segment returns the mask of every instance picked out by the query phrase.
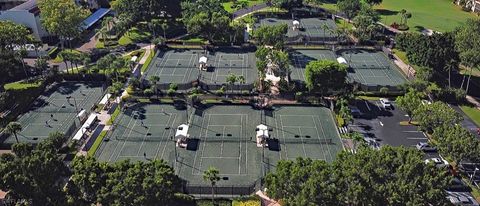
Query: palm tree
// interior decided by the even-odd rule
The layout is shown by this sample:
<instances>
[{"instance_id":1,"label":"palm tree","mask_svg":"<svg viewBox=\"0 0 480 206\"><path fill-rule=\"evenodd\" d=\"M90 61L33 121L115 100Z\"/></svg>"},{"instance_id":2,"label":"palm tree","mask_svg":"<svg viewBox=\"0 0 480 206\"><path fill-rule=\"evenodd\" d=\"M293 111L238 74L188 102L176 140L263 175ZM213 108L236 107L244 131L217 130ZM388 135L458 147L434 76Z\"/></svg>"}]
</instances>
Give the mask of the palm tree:
<instances>
[{"instance_id":1,"label":"palm tree","mask_svg":"<svg viewBox=\"0 0 480 206\"><path fill-rule=\"evenodd\" d=\"M151 83L153 85L155 94L157 97L158 99L157 88L157 83L160 79L160 77L155 75L152 76L151 77L150 75L149 80Z\"/></svg>"},{"instance_id":2,"label":"palm tree","mask_svg":"<svg viewBox=\"0 0 480 206\"><path fill-rule=\"evenodd\" d=\"M167 23L163 23L162 22L161 27L163 31L163 37L166 41L167 38L166 37L166 31L168 28L169 27Z\"/></svg>"},{"instance_id":3,"label":"palm tree","mask_svg":"<svg viewBox=\"0 0 480 206\"><path fill-rule=\"evenodd\" d=\"M206 181L208 181L211 185L212 199L212 203L214 203L214 188L216 184L216 182L220 180L219 174L219 170L213 167L210 167L208 170L204 171L203 175L203 179Z\"/></svg>"},{"instance_id":4,"label":"palm tree","mask_svg":"<svg viewBox=\"0 0 480 206\"><path fill-rule=\"evenodd\" d=\"M231 90L233 94L233 87L234 85L237 81L237 76L235 74L231 73L227 76L226 80L229 85L231 85Z\"/></svg>"},{"instance_id":5,"label":"palm tree","mask_svg":"<svg viewBox=\"0 0 480 206\"><path fill-rule=\"evenodd\" d=\"M453 70L457 69L458 65L458 63L454 60L452 59L446 63L444 67L445 71L449 72L448 73L448 82L450 88L451 86L451 74L452 70Z\"/></svg>"},{"instance_id":6,"label":"palm tree","mask_svg":"<svg viewBox=\"0 0 480 206\"><path fill-rule=\"evenodd\" d=\"M22 127L20 123L16 122L11 122L6 126L5 131L9 134L13 134L15 137L17 143L19 143L18 136L17 138L17 133L21 131L22 129Z\"/></svg>"},{"instance_id":7,"label":"palm tree","mask_svg":"<svg viewBox=\"0 0 480 206\"><path fill-rule=\"evenodd\" d=\"M67 74L69 73L69 69L67 61L70 60L70 53L66 50L62 50L59 54L65 65Z\"/></svg>"},{"instance_id":8,"label":"palm tree","mask_svg":"<svg viewBox=\"0 0 480 206\"><path fill-rule=\"evenodd\" d=\"M321 27L323 31L324 45L326 41L326 31L330 31L330 27L326 24L322 24Z\"/></svg>"},{"instance_id":9,"label":"palm tree","mask_svg":"<svg viewBox=\"0 0 480 206\"><path fill-rule=\"evenodd\" d=\"M245 77L242 75L241 75L237 77L237 79L239 83L240 84L244 85L246 82Z\"/></svg>"}]
</instances>

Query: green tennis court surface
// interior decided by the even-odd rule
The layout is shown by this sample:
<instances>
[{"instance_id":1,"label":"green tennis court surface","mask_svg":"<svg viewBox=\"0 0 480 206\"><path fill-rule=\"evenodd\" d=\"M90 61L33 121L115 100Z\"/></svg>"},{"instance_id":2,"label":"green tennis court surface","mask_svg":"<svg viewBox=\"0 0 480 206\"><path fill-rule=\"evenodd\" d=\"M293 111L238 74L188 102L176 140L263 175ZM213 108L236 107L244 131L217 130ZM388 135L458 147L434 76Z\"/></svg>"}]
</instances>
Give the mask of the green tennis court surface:
<instances>
[{"instance_id":1,"label":"green tennis court surface","mask_svg":"<svg viewBox=\"0 0 480 206\"><path fill-rule=\"evenodd\" d=\"M102 89L102 83L63 82L53 86L53 87L36 99L29 111L21 116L18 121L23 127L22 131L17 135L20 142L27 142L35 144L48 137L50 133L57 131L65 133L73 132L76 123L78 125L78 119L76 118L77 112L83 109L90 111L91 107L100 99L103 92ZM12 144L16 142L15 137L12 135L3 142L7 144Z\"/></svg>"},{"instance_id":2,"label":"green tennis court surface","mask_svg":"<svg viewBox=\"0 0 480 206\"><path fill-rule=\"evenodd\" d=\"M289 29L288 28L287 37L292 38L296 38L303 37L307 38L304 40L316 41L320 41L324 40L331 41L336 40L336 36L334 33L336 26L335 22L331 19L313 18L302 18L297 20L300 24L300 29L293 30L293 20L291 19L267 18L259 19L259 23L255 25L257 28L264 25L276 25L287 24Z\"/></svg>"},{"instance_id":3,"label":"green tennis court surface","mask_svg":"<svg viewBox=\"0 0 480 206\"><path fill-rule=\"evenodd\" d=\"M258 76L255 63L256 61L255 56L253 52L246 52L239 49L230 48L207 53L203 50L176 50L160 51L151 63L147 71L147 76L159 76L160 79L159 83L188 83L199 79L204 82L210 84L224 84L228 75L232 73L238 76L243 75L247 83L253 83ZM207 71L199 71L199 61L202 56L208 57L207 63L208 67Z\"/></svg>"},{"instance_id":4,"label":"green tennis court surface","mask_svg":"<svg viewBox=\"0 0 480 206\"><path fill-rule=\"evenodd\" d=\"M337 51L347 62L352 69L349 71L348 76L356 82L369 86L395 86L403 84L407 81L399 70L388 58L383 52L373 51L369 50L355 49L350 49L344 50Z\"/></svg>"},{"instance_id":5,"label":"green tennis court surface","mask_svg":"<svg viewBox=\"0 0 480 206\"><path fill-rule=\"evenodd\" d=\"M178 109L171 105L161 104L141 104L131 107L122 113L114 125L115 129L102 144L96 153L96 157L103 161L113 161L128 159L146 161L154 159L165 159L174 167L178 175L193 185L209 185L202 179L203 171L212 166L219 169L222 179L217 185L245 185L253 183L261 177L268 171L274 169L274 164L281 159L293 159L297 157L306 157L331 161L342 148L330 111L326 108L312 107L278 107L269 111L254 110L249 106L206 106L202 108L188 109ZM186 148L176 147L172 138L175 134L177 126L187 122L187 116L190 121L188 133L191 137ZM271 140L268 147L263 149L255 143L256 126L263 122L271 129Z\"/></svg>"}]
</instances>

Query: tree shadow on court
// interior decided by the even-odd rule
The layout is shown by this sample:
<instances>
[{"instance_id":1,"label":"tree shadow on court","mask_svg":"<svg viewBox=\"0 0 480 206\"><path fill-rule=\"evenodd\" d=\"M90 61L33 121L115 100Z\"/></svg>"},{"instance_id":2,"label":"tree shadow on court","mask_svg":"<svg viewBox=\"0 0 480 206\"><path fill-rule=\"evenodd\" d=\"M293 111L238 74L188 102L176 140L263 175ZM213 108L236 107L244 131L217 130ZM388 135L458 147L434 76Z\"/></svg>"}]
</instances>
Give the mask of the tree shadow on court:
<instances>
[{"instance_id":1,"label":"tree shadow on court","mask_svg":"<svg viewBox=\"0 0 480 206\"><path fill-rule=\"evenodd\" d=\"M199 147L200 139L196 138L189 138L187 141L187 145L186 150L193 151L197 151Z\"/></svg>"},{"instance_id":2,"label":"tree shadow on court","mask_svg":"<svg viewBox=\"0 0 480 206\"><path fill-rule=\"evenodd\" d=\"M280 141L276 138L269 138L267 139L268 149L271 151L281 151L281 146Z\"/></svg>"},{"instance_id":3,"label":"tree shadow on court","mask_svg":"<svg viewBox=\"0 0 480 206\"><path fill-rule=\"evenodd\" d=\"M297 51L293 51L288 54L290 54L289 57L290 60L293 64L295 69L296 68L305 68L308 63L312 61L316 61L318 59L309 56L301 52ZM300 62L296 61L298 60L303 60Z\"/></svg>"}]
</instances>

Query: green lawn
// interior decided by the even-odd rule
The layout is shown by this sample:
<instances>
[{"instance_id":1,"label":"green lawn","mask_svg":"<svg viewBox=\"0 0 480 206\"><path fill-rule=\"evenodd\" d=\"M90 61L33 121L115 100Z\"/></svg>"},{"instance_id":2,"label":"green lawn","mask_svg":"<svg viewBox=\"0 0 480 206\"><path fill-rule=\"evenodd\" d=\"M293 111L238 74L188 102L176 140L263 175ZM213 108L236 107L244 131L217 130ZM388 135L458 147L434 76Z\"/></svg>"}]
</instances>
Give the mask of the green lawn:
<instances>
[{"instance_id":1,"label":"green lawn","mask_svg":"<svg viewBox=\"0 0 480 206\"><path fill-rule=\"evenodd\" d=\"M119 44L123 46L128 44L135 43L148 40L151 36L151 33L146 31L142 31L135 27L132 27L129 31L124 34L118 41Z\"/></svg>"},{"instance_id":2,"label":"green lawn","mask_svg":"<svg viewBox=\"0 0 480 206\"><path fill-rule=\"evenodd\" d=\"M480 126L480 110L476 109L478 108L467 106L460 106L461 110L471 119L475 122L476 125Z\"/></svg>"},{"instance_id":3,"label":"green lawn","mask_svg":"<svg viewBox=\"0 0 480 206\"><path fill-rule=\"evenodd\" d=\"M411 31L420 31L424 28L432 29L438 31L443 32L452 30L467 19L472 18L478 18L475 14L463 11L462 11L460 7L453 4L451 0L383 0L382 4L375 7L380 14L382 18L381 22L389 25L394 22L400 22L400 15L396 14L401 10L404 9L411 13L412 17L407 21Z\"/></svg>"},{"instance_id":4,"label":"green lawn","mask_svg":"<svg viewBox=\"0 0 480 206\"><path fill-rule=\"evenodd\" d=\"M120 115L121 110L119 105L118 105L108 121L107 120L107 125L112 125L117 117L119 116L117 115Z\"/></svg>"},{"instance_id":5,"label":"green lawn","mask_svg":"<svg viewBox=\"0 0 480 206\"><path fill-rule=\"evenodd\" d=\"M4 87L5 90L22 90L26 89L35 88L41 86L42 82L42 81L38 80L40 81L31 82L27 82L21 81L5 84Z\"/></svg>"},{"instance_id":6,"label":"green lawn","mask_svg":"<svg viewBox=\"0 0 480 206\"><path fill-rule=\"evenodd\" d=\"M58 63L62 63L63 61L63 57L62 59L61 55L57 55L53 60L53 62ZM68 50L71 52L78 54L81 54L82 52L77 50L67 49Z\"/></svg>"},{"instance_id":7,"label":"green lawn","mask_svg":"<svg viewBox=\"0 0 480 206\"><path fill-rule=\"evenodd\" d=\"M227 12L232 13L238 10L237 8L232 8L233 4L233 1L227 1L229 2L222 3L222 4L224 8ZM248 7L250 7L254 5L259 4L265 2L262 0L237 0L240 2L248 2Z\"/></svg>"},{"instance_id":8,"label":"green lawn","mask_svg":"<svg viewBox=\"0 0 480 206\"><path fill-rule=\"evenodd\" d=\"M155 54L154 50L152 50L147 58L145 62L142 66L141 71L142 73L146 71L153 58L155 55Z\"/></svg>"},{"instance_id":9,"label":"green lawn","mask_svg":"<svg viewBox=\"0 0 480 206\"><path fill-rule=\"evenodd\" d=\"M103 140L107 133L107 131L101 131L101 132L97 138L96 139L92 146L87 152L88 156L94 156L95 153L98 148Z\"/></svg>"}]
</instances>

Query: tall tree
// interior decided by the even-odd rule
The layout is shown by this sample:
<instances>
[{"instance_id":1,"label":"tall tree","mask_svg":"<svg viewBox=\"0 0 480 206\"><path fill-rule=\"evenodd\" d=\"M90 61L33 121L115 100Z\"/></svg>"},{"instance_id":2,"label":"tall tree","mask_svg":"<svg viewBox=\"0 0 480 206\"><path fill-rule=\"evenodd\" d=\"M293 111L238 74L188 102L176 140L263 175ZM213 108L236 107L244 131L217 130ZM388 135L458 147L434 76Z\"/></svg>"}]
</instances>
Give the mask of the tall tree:
<instances>
[{"instance_id":1,"label":"tall tree","mask_svg":"<svg viewBox=\"0 0 480 206\"><path fill-rule=\"evenodd\" d=\"M3 154L0 158L0 189L9 193L7 197L16 200L20 199L31 200L32 205L66 205L65 196L62 190L63 187L62 180L67 177L67 168L63 162L58 152L64 141L64 135L60 133L51 133L49 138L38 144L35 148L25 143L20 143L13 145L12 150L14 154Z\"/></svg>"},{"instance_id":2,"label":"tall tree","mask_svg":"<svg viewBox=\"0 0 480 206\"><path fill-rule=\"evenodd\" d=\"M450 158L458 165L462 160L474 161L478 160L478 154L480 146L479 142L475 136L471 132L459 125L449 126L451 125L444 125L435 129L432 136L436 140L437 144L436 145L442 155L444 155Z\"/></svg>"},{"instance_id":3,"label":"tall tree","mask_svg":"<svg viewBox=\"0 0 480 206\"><path fill-rule=\"evenodd\" d=\"M480 42L475 39L480 39L480 20L469 19L462 25L456 29L455 34L455 46L456 50L460 53L460 57L461 63L469 68L468 80L465 90L468 94L468 90L470 82L472 70L478 68L480 64L480 55L478 55L480 52Z\"/></svg>"},{"instance_id":4,"label":"tall tree","mask_svg":"<svg viewBox=\"0 0 480 206\"><path fill-rule=\"evenodd\" d=\"M338 0L337 2L337 6L339 10L345 14L348 19L351 19L355 17L361 9L361 4L360 0Z\"/></svg>"},{"instance_id":5,"label":"tall tree","mask_svg":"<svg viewBox=\"0 0 480 206\"><path fill-rule=\"evenodd\" d=\"M313 92L319 92L323 97L329 90L334 91L339 91L345 88L347 72L346 66L333 61L325 60L321 60L317 61L310 61L306 67L305 73L305 77L306 85L309 90Z\"/></svg>"},{"instance_id":6,"label":"tall tree","mask_svg":"<svg viewBox=\"0 0 480 206\"><path fill-rule=\"evenodd\" d=\"M121 161L113 164L101 163L91 157L82 157L74 158L72 165L72 176L67 186L67 196L69 202L84 203L79 205L87 205L99 203L103 205L169 205L174 197L174 193L178 191L179 184L179 180L172 167L168 166L166 162L162 160L157 160L146 162L139 162L132 163L128 161Z\"/></svg>"},{"instance_id":7,"label":"tall tree","mask_svg":"<svg viewBox=\"0 0 480 206\"><path fill-rule=\"evenodd\" d=\"M422 104L421 97L422 99L422 94L412 89L411 89L403 96L398 96L395 101L400 108L408 114L409 119L408 123L411 123L412 117L413 112Z\"/></svg>"},{"instance_id":8,"label":"tall tree","mask_svg":"<svg viewBox=\"0 0 480 206\"><path fill-rule=\"evenodd\" d=\"M286 36L288 30L288 26L285 24L281 24L283 25L267 26L262 26L256 29L253 33L253 37L260 45L264 46L266 45L281 49L283 47L285 40L285 34Z\"/></svg>"},{"instance_id":9,"label":"tall tree","mask_svg":"<svg viewBox=\"0 0 480 206\"><path fill-rule=\"evenodd\" d=\"M463 119L463 117L453 109L446 104L442 102L434 102L431 104L427 104L421 105L413 111L413 117L419 124L419 128L429 133L432 133L434 129L443 125L449 126L453 126L460 123Z\"/></svg>"},{"instance_id":10,"label":"tall tree","mask_svg":"<svg viewBox=\"0 0 480 206\"><path fill-rule=\"evenodd\" d=\"M46 30L52 34L56 35L63 41L70 40L79 36L81 32L79 28L81 24L88 14L88 12L80 7L76 5L74 1L66 0L39 0L39 7L41 14L41 20L42 24Z\"/></svg>"},{"instance_id":11,"label":"tall tree","mask_svg":"<svg viewBox=\"0 0 480 206\"><path fill-rule=\"evenodd\" d=\"M12 122L8 123L8 124L5 129L7 133L12 134L13 134L16 140L16 143L19 143L18 136L17 138L17 133L21 131L22 129L22 127L20 123L16 122Z\"/></svg>"},{"instance_id":12,"label":"tall tree","mask_svg":"<svg viewBox=\"0 0 480 206\"><path fill-rule=\"evenodd\" d=\"M210 169L205 170L203 174L203 179L208 182L209 182L211 186L212 198L212 203L214 203L214 188L216 184L220 179L219 174L219 170L213 167L208 168Z\"/></svg>"}]
</instances>

